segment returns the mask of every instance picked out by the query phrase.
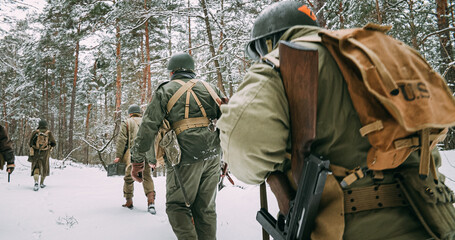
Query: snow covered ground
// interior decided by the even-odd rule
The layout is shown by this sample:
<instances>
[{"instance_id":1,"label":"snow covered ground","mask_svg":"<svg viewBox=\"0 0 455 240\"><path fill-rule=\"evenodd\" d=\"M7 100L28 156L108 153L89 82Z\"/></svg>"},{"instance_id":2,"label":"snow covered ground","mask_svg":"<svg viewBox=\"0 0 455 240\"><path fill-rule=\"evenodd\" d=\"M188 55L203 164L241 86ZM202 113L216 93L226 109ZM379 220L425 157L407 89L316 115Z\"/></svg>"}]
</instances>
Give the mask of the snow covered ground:
<instances>
[{"instance_id":1,"label":"snow covered ground","mask_svg":"<svg viewBox=\"0 0 455 240\"><path fill-rule=\"evenodd\" d=\"M16 170L11 176L11 182L7 183L7 175L4 171L0 173L0 240L60 240L99 239L120 240L131 239L138 240L155 239L159 240L176 239L169 224L165 211L165 177L154 178L157 195L156 203L157 215L152 215L146 212L146 200L141 186L135 182L134 210L130 210L120 207L125 202L122 195L123 177L107 177L105 171L99 167L89 167L81 164L67 163L63 169L61 161L51 160L51 175L46 180L47 187L36 192L33 191L33 179L30 175L30 166L25 157L16 157ZM259 186L247 186L239 181L235 183L245 188L234 187L225 179L226 187L219 192L217 198L218 228L217 239L261 239L261 228L255 219L256 213L259 209ZM447 176L446 184L455 190L455 151L446 151L441 153L443 164L440 170ZM269 189L268 193L269 209L273 216L277 211L276 201Z\"/></svg>"}]
</instances>

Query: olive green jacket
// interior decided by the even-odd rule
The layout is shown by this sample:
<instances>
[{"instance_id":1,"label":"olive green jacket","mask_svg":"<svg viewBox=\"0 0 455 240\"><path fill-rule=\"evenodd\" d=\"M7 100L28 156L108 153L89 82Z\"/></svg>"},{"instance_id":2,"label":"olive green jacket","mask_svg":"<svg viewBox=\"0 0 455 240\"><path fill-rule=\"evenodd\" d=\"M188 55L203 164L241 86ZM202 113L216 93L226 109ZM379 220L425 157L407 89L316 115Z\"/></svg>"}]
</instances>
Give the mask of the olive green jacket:
<instances>
[{"instance_id":1,"label":"olive green jacket","mask_svg":"<svg viewBox=\"0 0 455 240\"><path fill-rule=\"evenodd\" d=\"M118 135L116 141L116 158L123 158L127 150L131 148L134 144L135 139L140 126L142 121L142 117L133 115L133 116L123 121L122 121Z\"/></svg>"},{"instance_id":2,"label":"olive green jacket","mask_svg":"<svg viewBox=\"0 0 455 240\"><path fill-rule=\"evenodd\" d=\"M154 149L154 143L156 134L164 119L167 119L171 125L180 120L184 119L185 109L186 94L183 94L173 107L169 113L167 113L167 103L174 94L182 85L172 80L179 79L186 82L194 78L194 73L175 73L170 81L159 86L145 112L143 118L132 152L132 162L140 162L144 161L146 152L150 149ZM205 160L212 159L221 153L219 135L218 131L210 132L207 127L199 127L185 130L178 135L178 141L182 152L181 159L181 164L189 164ZM218 119L221 114L220 109L202 83L198 82L192 89L198 97L206 112L208 118L213 119ZM202 113L193 97L191 97L189 109L189 117L203 117ZM224 97L216 87L211 86L220 97ZM154 161L155 156L151 155Z\"/></svg>"},{"instance_id":3,"label":"olive green jacket","mask_svg":"<svg viewBox=\"0 0 455 240\"><path fill-rule=\"evenodd\" d=\"M220 136L224 160L229 164L231 172L240 180L249 184L258 184L263 182L270 173L277 170L286 172L290 168L289 160L285 160L285 154L290 151L290 129L289 108L280 73L271 66L262 62L258 62L251 67L245 76L243 82L227 104L221 106L222 115L217 124L221 131ZM309 48L317 48L319 55L319 69L317 111L316 136L311 149L312 154L328 159L330 163L350 169L366 166L367 152L371 146L367 138L362 137L359 131L361 124L352 103L346 84L336 63L326 48L319 43L299 43ZM414 236L421 234L421 226L418 222L409 212L408 208L392 208L383 210L375 214L367 211L356 214L350 214L345 217L344 239L388 239L395 234L398 238L392 239L415 239ZM320 28L307 26L296 26L285 32L281 39L289 41L302 36L316 35ZM419 153L414 152L401 167L418 166L419 162ZM373 179L368 176L353 183L350 188L369 186L373 184ZM440 160L438 152L434 151L433 156L439 166ZM392 183L393 178L387 175L382 183ZM278 50L276 49L269 54L278 58ZM398 224L390 225L391 221ZM386 230L380 227L387 226Z\"/></svg>"}]
</instances>

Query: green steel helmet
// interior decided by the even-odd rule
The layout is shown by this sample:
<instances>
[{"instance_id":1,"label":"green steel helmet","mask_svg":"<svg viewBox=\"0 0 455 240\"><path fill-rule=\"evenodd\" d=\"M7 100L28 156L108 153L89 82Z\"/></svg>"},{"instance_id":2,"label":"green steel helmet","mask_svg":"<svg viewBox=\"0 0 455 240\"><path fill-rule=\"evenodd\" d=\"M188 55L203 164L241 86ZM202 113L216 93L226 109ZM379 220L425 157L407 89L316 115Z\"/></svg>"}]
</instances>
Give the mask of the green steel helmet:
<instances>
[{"instance_id":1,"label":"green steel helmet","mask_svg":"<svg viewBox=\"0 0 455 240\"><path fill-rule=\"evenodd\" d=\"M251 38L246 47L246 53L253 59L258 59L262 56L267 54L271 48L275 46L280 38L288 28L298 25L305 25L318 26L315 15L304 3L293 1L284 1L280 2L277 2L264 9L255 20L251 34Z\"/></svg>"},{"instance_id":2,"label":"green steel helmet","mask_svg":"<svg viewBox=\"0 0 455 240\"><path fill-rule=\"evenodd\" d=\"M139 106L140 105L134 104L133 104L129 106L128 110L128 114L131 114L136 113L141 114L141 110Z\"/></svg>"},{"instance_id":3,"label":"green steel helmet","mask_svg":"<svg viewBox=\"0 0 455 240\"><path fill-rule=\"evenodd\" d=\"M195 67L194 61L192 57L192 56L187 53L179 53L172 55L172 56L169 61L168 64L167 70L174 72L178 70L188 71L194 71Z\"/></svg>"},{"instance_id":4,"label":"green steel helmet","mask_svg":"<svg viewBox=\"0 0 455 240\"><path fill-rule=\"evenodd\" d=\"M42 119L40 119L38 123L38 129L40 129L47 128L48 126L48 124L46 120Z\"/></svg>"}]
</instances>

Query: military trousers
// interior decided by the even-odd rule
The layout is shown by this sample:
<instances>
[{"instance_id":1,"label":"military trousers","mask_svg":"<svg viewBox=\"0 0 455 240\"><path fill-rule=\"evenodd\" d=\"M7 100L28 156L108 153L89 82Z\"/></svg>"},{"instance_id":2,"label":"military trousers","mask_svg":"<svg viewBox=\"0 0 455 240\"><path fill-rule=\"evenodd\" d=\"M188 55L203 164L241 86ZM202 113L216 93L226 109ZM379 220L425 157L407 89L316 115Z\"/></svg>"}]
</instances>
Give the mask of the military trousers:
<instances>
[{"instance_id":1,"label":"military trousers","mask_svg":"<svg viewBox=\"0 0 455 240\"><path fill-rule=\"evenodd\" d=\"M202 161L188 165L178 165L178 172L187 195L190 207L185 206L183 194L177 179L173 167L166 161L167 172L166 181L166 211L170 223L175 234L179 240L185 239L212 240L216 239L216 228L217 224L216 217L216 202L217 186L220 176L220 160L218 156L214 159Z\"/></svg>"},{"instance_id":2,"label":"military trousers","mask_svg":"<svg viewBox=\"0 0 455 240\"><path fill-rule=\"evenodd\" d=\"M131 175L132 164L128 164L125 171L124 182L123 191L125 199L126 198L133 198L134 194L134 181ZM143 187L145 195L149 193L154 192L154 184L153 180L151 176L151 169L149 165L150 164L145 163L145 167L143 173L143 182L141 183Z\"/></svg>"}]
</instances>

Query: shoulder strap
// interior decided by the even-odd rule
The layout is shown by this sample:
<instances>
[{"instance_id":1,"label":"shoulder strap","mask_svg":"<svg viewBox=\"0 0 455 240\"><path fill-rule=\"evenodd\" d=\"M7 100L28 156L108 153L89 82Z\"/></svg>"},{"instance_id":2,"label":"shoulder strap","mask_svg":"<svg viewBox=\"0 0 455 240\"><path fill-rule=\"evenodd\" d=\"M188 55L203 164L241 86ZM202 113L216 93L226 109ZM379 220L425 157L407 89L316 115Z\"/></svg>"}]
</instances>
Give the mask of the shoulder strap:
<instances>
[{"instance_id":1,"label":"shoulder strap","mask_svg":"<svg viewBox=\"0 0 455 240\"><path fill-rule=\"evenodd\" d=\"M169 101L167 105L167 112L169 113L170 111L177 101L183 94L185 92L197 83L199 80L195 79L192 79L179 88L171 98ZM173 80L176 81L178 80Z\"/></svg>"},{"instance_id":2,"label":"shoulder strap","mask_svg":"<svg viewBox=\"0 0 455 240\"><path fill-rule=\"evenodd\" d=\"M200 81L205 87L207 89L211 96L218 106L222 105L221 104L221 100L220 98L213 89L208 83L204 81Z\"/></svg>"}]
</instances>

